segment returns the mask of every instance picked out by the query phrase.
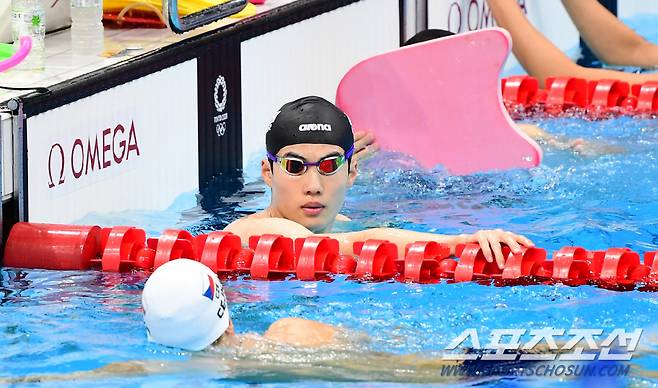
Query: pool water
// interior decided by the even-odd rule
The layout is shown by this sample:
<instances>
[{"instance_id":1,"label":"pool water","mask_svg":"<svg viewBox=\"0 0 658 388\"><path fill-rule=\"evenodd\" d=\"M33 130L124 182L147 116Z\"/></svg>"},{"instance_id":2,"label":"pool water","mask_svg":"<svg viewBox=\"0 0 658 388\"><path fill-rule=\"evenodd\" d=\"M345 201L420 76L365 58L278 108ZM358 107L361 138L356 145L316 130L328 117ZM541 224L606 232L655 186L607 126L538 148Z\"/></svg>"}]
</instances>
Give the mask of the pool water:
<instances>
[{"instance_id":1,"label":"pool water","mask_svg":"<svg viewBox=\"0 0 658 388\"><path fill-rule=\"evenodd\" d=\"M330 282L226 280L225 286L237 332L262 332L278 318L297 316L337 325L348 331L353 340L339 347L316 351L280 348L238 353L219 348L193 355L147 342L139 301L146 276L142 273L113 274L97 272L22 270L2 268L0 272L0 383L42 381L54 386L78 384L85 386L166 386L264 384L332 385L343 382L373 381L404 384L409 381L455 385L518 386L652 386L658 384L658 294L638 291L618 292L587 286L547 285L496 287L472 283L419 285L392 282L360 283L337 276ZM658 119L623 117L593 122L574 117L532 120L567 144L580 137L587 143L578 151L545 145L543 165L533 169L452 178L440 169L425 172L400 155L381 154L363 163L361 174L348 196L343 212L354 221L337 227L343 230L387 226L440 233L468 233L481 229L502 228L523 234L551 253L563 246L577 245L590 249L625 246L640 252L658 249ZM441 366L433 361L455 337L467 329L475 329L484 345L492 329L535 329L547 327L566 329L643 330L638 353L633 355L630 377L565 378L524 376L452 378L440 376ZM260 166L256 160L244 170L244 181L227 179L213 184L199 195L185 193L167 211L112 214L91 214L77 223L108 225L137 225L155 237L166 227L182 227L196 234L221 229L237 217L260 210L270 202L265 184L257 178ZM121 371L110 373L85 373L112 363L137 360L155 362L157 373L147 376ZM658 27L652 14L625 21L653 42L658 42Z\"/></svg>"},{"instance_id":2,"label":"pool water","mask_svg":"<svg viewBox=\"0 0 658 388\"><path fill-rule=\"evenodd\" d=\"M471 283L422 285L391 282L359 283L338 276L331 282L266 282L238 279L225 281L232 316L238 332L262 332L279 317L297 316L337 325L349 331L356 339L341 348L306 353L291 349L237 355L223 350L205 352L196 356L146 342L140 307L140 292L146 277L143 273L119 274L6 269L1 270L0 379L89 371L117 361L154 360L169 362L170 372L147 377L122 373L77 382L96 385L220 383L254 383L376 381L456 382L439 376L438 365L410 361L406 357L437 358L454 337L473 327L484 344L492 329L572 328L595 329L644 329L641 339L642 354L635 354L630 377L613 379L611 383L658 383L650 371L658 370L657 341L658 294L638 291L617 292L589 286L573 287L558 285L496 287ZM577 118L536 120L541 127L567 141L581 137L588 143L583 153L546 146L544 163L539 168L452 178L440 169L429 172L415 168L413 162L394 154L381 154L363 163L362 173L348 196L344 213L355 220L340 227L345 230L378 225L444 233L466 233L485 228L502 228L523 234L551 252L563 246L576 245L592 249L628 247L640 252L658 249L658 164L658 120L623 117L593 122ZM139 214L89 215L82 223L131 224L146 227L153 236L167 227L181 226L197 234L220 229L235 218L265 207L270 199L264 184L256 179L229 196L235 185L218 183L203 192L203 198L187 194L171 209L159 213ZM580 379L521 377L466 379L467 384L581 385ZM392 369L399 361L405 365Z\"/></svg>"}]
</instances>

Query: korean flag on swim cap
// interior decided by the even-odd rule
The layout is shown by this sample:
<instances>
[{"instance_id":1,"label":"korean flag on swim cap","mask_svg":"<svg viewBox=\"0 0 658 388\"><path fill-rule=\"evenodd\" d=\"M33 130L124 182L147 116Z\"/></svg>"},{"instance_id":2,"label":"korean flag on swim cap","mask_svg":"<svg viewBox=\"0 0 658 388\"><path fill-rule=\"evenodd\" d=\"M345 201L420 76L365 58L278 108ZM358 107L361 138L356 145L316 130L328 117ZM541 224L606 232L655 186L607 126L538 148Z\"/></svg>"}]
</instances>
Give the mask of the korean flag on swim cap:
<instances>
[{"instance_id":1,"label":"korean flag on swim cap","mask_svg":"<svg viewBox=\"0 0 658 388\"><path fill-rule=\"evenodd\" d=\"M273 155L277 154L281 148L289 145L305 143L318 144L330 144L339 146L347 153L353 145L354 141L351 122L345 113L328 101L320 97L314 96L308 96L288 103L282 106L266 134L266 147L268 152Z\"/></svg>"},{"instance_id":2,"label":"korean flag on swim cap","mask_svg":"<svg viewBox=\"0 0 658 388\"><path fill-rule=\"evenodd\" d=\"M196 351L206 348L219 338L229 326L229 313L226 298L221 284L216 274L203 264L189 259L177 259L166 263L153 272L145 284L142 296L142 303L148 339L159 344Z\"/></svg>"}]
</instances>

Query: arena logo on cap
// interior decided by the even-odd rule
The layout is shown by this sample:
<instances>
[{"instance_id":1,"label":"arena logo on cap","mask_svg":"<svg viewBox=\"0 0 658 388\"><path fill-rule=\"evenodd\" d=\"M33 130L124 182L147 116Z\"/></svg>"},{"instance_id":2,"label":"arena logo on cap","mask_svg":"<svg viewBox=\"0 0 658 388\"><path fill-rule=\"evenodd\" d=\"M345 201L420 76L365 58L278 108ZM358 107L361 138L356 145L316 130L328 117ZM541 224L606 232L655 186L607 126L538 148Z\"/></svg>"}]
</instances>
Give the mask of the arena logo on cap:
<instances>
[{"instance_id":1,"label":"arena logo on cap","mask_svg":"<svg viewBox=\"0 0 658 388\"><path fill-rule=\"evenodd\" d=\"M332 129L331 124L301 124L299 127L299 131L331 131Z\"/></svg>"}]
</instances>

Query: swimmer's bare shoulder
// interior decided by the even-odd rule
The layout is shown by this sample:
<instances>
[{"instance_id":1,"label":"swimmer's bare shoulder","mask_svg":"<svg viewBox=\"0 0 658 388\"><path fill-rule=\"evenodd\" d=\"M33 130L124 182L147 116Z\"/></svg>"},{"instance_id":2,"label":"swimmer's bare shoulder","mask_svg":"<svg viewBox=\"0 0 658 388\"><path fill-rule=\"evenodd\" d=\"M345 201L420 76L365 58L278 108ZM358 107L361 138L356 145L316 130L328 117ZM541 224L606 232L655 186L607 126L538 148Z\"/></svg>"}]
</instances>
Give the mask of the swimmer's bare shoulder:
<instances>
[{"instance_id":1,"label":"swimmer's bare shoulder","mask_svg":"<svg viewBox=\"0 0 658 388\"><path fill-rule=\"evenodd\" d=\"M243 217L234 221L225 227L223 231L228 231L243 238L248 238L248 236L267 234L284 234L290 238L306 237L313 234L310 230L295 222L284 218L272 217L267 216L264 212L260 212L247 216Z\"/></svg>"},{"instance_id":2,"label":"swimmer's bare shoulder","mask_svg":"<svg viewBox=\"0 0 658 388\"><path fill-rule=\"evenodd\" d=\"M312 235L311 231L302 225L289 219L269 216L264 210L241 218L234 221L225 227L223 231L228 231L239 236L249 236L276 233L280 233L292 238L305 237ZM351 221L349 218L339 213L336 217L336 221Z\"/></svg>"},{"instance_id":3,"label":"swimmer's bare shoulder","mask_svg":"<svg viewBox=\"0 0 658 388\"><path fill-rule=\"evenodd\" d=\"M274 218L276 217L272 217L265 211L259 211L261 212L254 213L242 218L251 219L257 219ZM336 221L350 221L352 220L348 217L342 214L337 214L335 218Z\"/></svg>"},{"instance_id":4,"label":"swimmer's bare shoulder","mask_svg":"<svg viewBox=\"0 0 658 388\"><path fill-rule=\"evenodd\" d=\"M263 335L264 338L274 342L297 346L312 347L318 347L332 344L336 342L339 331L337 327L327 324L315 321L299 318L290 317L280 319L273 323Z\"/></svg>"}]
</instances>

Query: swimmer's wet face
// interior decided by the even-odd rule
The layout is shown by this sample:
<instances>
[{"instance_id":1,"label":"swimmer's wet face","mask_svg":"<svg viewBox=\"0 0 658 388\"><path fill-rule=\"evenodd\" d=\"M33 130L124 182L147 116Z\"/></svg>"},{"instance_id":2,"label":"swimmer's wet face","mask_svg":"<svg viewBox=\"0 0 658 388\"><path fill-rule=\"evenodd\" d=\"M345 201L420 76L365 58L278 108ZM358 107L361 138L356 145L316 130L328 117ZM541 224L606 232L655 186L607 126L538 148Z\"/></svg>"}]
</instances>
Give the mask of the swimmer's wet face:
<instances>
[{"instance_id":1,"label":"swimmer's wet face","mask_svg":"<svg viewBox=\"0 0 658 388\"><path fill-rule=\"evenodd\" d=\"M333 224L336 216L342 207L347 189L353 184L356 177L356 169L351 169L348 173L347 162L338 167L335 172L329 175L322 174L315 168L309 168L300 175L294 175L287 173L279 163L271 165L265 159L262 164L263 170L263 180L272 188L272 198L269 210L271 216L285 218L296 222L316 233L328 232ZM285 157L294 157L301 160L315 162L331 157L344 155L343 149L335 145L319 144L297 144L284 147L279 151L279 155Z\"/></svg>"},{"instance_id":2,"label":"swimmer's wet face","mask_svg":"<svg viewBox=\"0 0 658 388\"><path fill-rule=\"evenodd\" d=\"M319 97L308 96L286 104L278 112L266 135L267 157L262 164L263 179L272 188L272 202L267 210L268 216L285 218L296 222L316 233L329 232L343 204L346 190L356 179L356 168L351 168L350 161L354 148L354 139L349 118L333 104Z\"/></svg>"},{"instance_id":3,"label":"swimmer's wet face","mask_svg":"<svg viewBox=\"0 0 658 388\"><path fill-rule=\"evenodd\" d=\"M232 319L229 320L229 325L225 332L218 338L214 341L212 345L214 346L229 347L233 347L239 345L240 341L238 337L235 333L235 331Z\"/></svg>"},{"instance_id":4,"label":"swimmer's wet face","mask_svg":"<svg viewBox=\"0 0 658 388\"><path fill-rule=\"evenodd\" d=\"M283 156L273 155L268 152L267 157L270 161L278 163L284 171L290 175L299 176L305 173L309 166L315 166L320 174L325 176L335 174L345 163L349 161L354 151L354 145L343 155L337 154L329 155L316 162L308 162L302 157L293 153L288 153L287 156Z\"/></svg>"}]
</instances>

